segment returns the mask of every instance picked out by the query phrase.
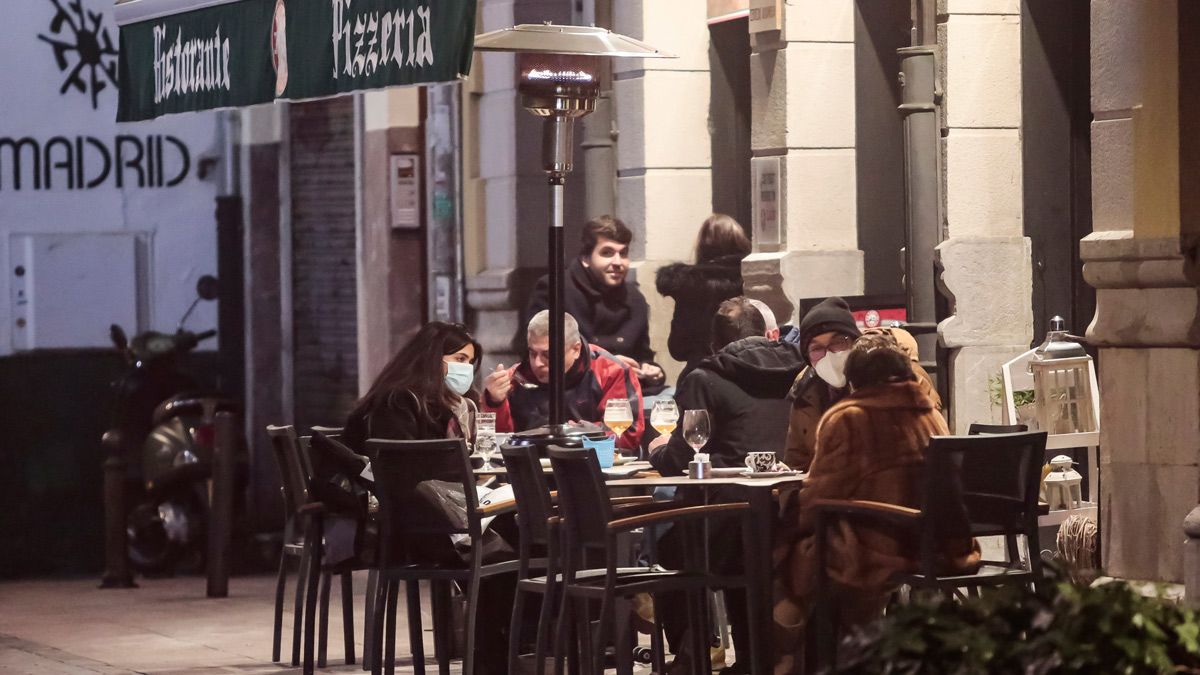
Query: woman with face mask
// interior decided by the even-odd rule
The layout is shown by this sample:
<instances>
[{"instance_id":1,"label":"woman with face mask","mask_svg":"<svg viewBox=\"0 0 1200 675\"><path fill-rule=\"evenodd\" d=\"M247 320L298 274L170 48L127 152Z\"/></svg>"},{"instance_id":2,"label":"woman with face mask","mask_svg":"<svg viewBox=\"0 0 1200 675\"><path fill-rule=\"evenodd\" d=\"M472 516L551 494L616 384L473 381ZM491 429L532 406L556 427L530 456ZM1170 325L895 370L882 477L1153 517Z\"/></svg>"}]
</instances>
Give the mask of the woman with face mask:
<instances>
[{"instance_id":1,"label":"woman with face mask","mask_svg":"<svg viewBox=\"0 0 1200 675\"><path fill-rule=\"evenodd\" d=\"M465 438L470 442L477 397L471 389L482 355L479 344L462 325L434 321L423 326L383 369L365 396L360 399L346 420L344 435L347 445L363 454L367 438L403 440L427 440L445 438Z\"/></svg>"},{"instance_id":2,"label":"woman with face mask","mask_svg":"<svg viewBox=\"0 0 1200 675\"><path fill-rule=\"evenodd\" d=\"M844 368L853 342L862 334L846 301L839 297L830 297L806 312L799 326L799 345L808 365L797 378L789 395L792 402L784 459L791 468L806 471L812 461L819 421L826 411L850 392ZM929 376L918 364L916 342L906 331L896 328L868 329L867 334L883 334L894 340L902 352L909 356L911 366L925 394L931 398L937 410L941 410L941 402Z\"/></svg>"}]
</instances>

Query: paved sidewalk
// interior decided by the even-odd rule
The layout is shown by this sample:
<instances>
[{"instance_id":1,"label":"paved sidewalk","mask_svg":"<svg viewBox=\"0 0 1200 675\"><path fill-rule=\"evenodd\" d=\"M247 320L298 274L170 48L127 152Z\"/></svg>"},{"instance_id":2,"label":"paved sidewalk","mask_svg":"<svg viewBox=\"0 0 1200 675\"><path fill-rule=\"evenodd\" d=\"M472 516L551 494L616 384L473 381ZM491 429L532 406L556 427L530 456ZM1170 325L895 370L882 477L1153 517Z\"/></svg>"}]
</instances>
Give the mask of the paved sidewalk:
<instances>
[{"instance_id":1,"label":"paved sidewalk","mask_svg":"<svg viewBox=\"0 0 1200 675\"><path fill-rule=\"evenodd\" d=\"M274 577L263 576L231 579L228 599L205 598L205 579L198 577L141 580L139 589L99 590L96 579L0 583L0 673L74 674L81 673L174 675L232 673L251 675L300 671L270 662ZM320 673L362 673L360 666L341 665L343 655L339 587L336 583L331 594L329 667ZM361 660L363 591L366 577L356 576L356 652ZM290 654L291 592L286 603L283 646L285 660ZM397 672L412 673L411 663L398 663ZM397 632L400 639L407 640L407 630L402 624ZM426 634L427 651L432 649L431 634ZM406 641L397 647L405 651Z\"/></svg>"}]
</instances>

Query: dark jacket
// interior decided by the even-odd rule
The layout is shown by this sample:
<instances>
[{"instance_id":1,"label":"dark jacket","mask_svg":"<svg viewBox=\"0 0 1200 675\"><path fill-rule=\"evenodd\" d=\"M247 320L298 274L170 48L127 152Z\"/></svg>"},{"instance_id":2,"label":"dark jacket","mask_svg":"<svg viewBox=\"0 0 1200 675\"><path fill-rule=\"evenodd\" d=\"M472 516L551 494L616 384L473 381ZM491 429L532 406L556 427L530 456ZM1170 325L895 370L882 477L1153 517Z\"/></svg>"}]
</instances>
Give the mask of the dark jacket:
<instances>
[{"instance_id":1,"label":"dark jacket","mask_svg":"<svg viewBox=\"0 0 1200 675\"><path fill-rule=\"evenodd\" d=\"M346 421L343 433L343 442L351 449L366 456L366 440L372 438L399 440L429 440L464 436L451 411L441 406L428 410L419 404L416 396L406 390L394 392L383 400L379 401L364 414L351 414Z\"/></svg>"},{"instance_id":2,"label":"dark jacket","mask_svg":"<svg viewBox=\"0 0 1200 675\"><path fill-rule=\"evenodd\" d=\"M605 350L595 345L588 345L564 377L565 399L564 414L568 420L602 422L607 401L611 398L627 398L635 421L617 441L617 447L633 449L638 447L644 428L644 414L640 384L630 368ZM496 403L485 392L482 404L484 411L496 412L496 431L501 432L522 431L543 426L549 422L549 384L539 384L534 390L515 386L504 401ZM538 383L526 359L508 372L519 370L527 382Z\"/></svg>"},{"instance_id":3,"label":"dark jacket","mask_svg":"<svg viewBox=\"0 0 1200 675\"><path fill-rule=\"evenodd\" d=\"M702 359L710 355L711 327L713 317L721 301L742 295L741 254L719 257L699 264L675 263L659 269L656 276L656 288L661 295L672 298L676 301L668 341L669 352L673 358L687 363L689 372Z\"/></svg>"},{"instance_id":4,"label":"dark jacket","mask_svg":"<svg viewBox=\"0 0 1200 675\"><path fill-rule=\"evenodd\" d=\"M611 353L630 357L644 363L653 361L654 353L651 349L648 326L648 305L637 284L628 280L622 287L608 288L597 282L579 260L575 258L567 268L563 294L564 310L572 315L578 322L581 335L589 342L597 345ZM549 307L549 276L542 276L533 290L520 326L518 338L519 352L524 351L525 328L536 313Z\"/></svg>"},{"instance_id":5,"label":"dark jacket","mask_svg":"<svg viewBox=\"0 0 1200 675\"><path fill-rule=\"evenodd\" d=\"M782 453L787 432L789 403L786 397L792 383L805 364L796 345L770 341L762 337L750 337L732 343L716 354L703 360L679 384L675 398L680 410L704 408L709 412L712 435L702 451L709 454L714 467L743 466L746 454L752 451L774 451ZM682 419L680 426L667 444L658 448L650 458L651 464L664 475L677 475L685 472L695 452L683 439Z\"/></svg>"}]
</instances>

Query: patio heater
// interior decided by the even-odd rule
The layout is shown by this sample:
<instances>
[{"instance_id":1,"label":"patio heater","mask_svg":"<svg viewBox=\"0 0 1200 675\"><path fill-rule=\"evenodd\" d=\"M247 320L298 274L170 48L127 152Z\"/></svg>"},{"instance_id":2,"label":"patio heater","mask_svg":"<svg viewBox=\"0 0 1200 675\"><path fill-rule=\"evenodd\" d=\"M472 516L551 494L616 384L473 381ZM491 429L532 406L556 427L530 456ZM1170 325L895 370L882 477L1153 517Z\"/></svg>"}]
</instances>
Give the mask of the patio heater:
<instances>
[{"instance_id":1,"label":"patio heater","mask_svg":"<svg viewBox=\"0 0 1200 675\"><path fill-rule=\"evenodd\" d=\"M563 383L564 335L562 302L564 241L564 189L567 176L573 169L574 120L594 111L600 90L603 60L610 57L671 58L675 57L637 40L594 26L557 25L547 22L543 24L523 24L478 35L475 39L475 50L516 53L518 88L525 110L543 119L542 162L548 177L550 208L548 248L550 333L550 435L565 435L563 407Z\"/></svg>"}]
</instances>

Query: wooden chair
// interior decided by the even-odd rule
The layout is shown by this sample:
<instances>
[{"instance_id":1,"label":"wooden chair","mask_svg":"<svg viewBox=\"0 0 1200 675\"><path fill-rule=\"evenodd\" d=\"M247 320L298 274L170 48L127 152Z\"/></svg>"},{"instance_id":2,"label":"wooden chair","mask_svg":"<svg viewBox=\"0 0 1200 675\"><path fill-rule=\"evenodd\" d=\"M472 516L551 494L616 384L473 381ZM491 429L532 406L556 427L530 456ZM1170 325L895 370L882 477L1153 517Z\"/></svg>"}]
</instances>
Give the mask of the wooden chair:
<instances>
[{"instance_id":1,"label":"wooden chair","mask_svg":"<svg viewBox=\"0 0 1200 675\"><path fill-rule=\"evenodd\" d=\"M828 529L841 520L884 527L909 534L903 541L912 542L917 553L917 572L896 575L892 582L918 589L950 590L969 587L975 593L980 586L1033 583L1042 578L1042 565L1038 550L1038 495L1047 434L1043 432L1026 432L1017 434L933 437L927 450L920 509L861 500L816 500L813 505L816 517L817 592L815 612L819 663L832 666L836 657L836 609L830 601L830 583L826 566L828 551ZM939 575L941 547L944 541L975 536L1004 536L1010 560L984 562L975 574ZM1028 568L1021 562L1016 538L1025 537L1030 554Z\"/></svg>"},{"instance_id":2,"label":"wooden chair","mask_svg":"<svg viewBox=\"0 0 1200 675\"><path fill-rule=\"evenodd\" d=\"M615 616L615 602L644 592L654 596L659 593L682 592L688 600L690 649L696 673L709 672L708 649L709 624L706 617L705 594L708 587L734 586L735 582L715 578L704 571L702 543L694 537L686 569L677 571L645 570L638 574L621 575L618 566L618 535L651 525L672 523L680 527L701 525L705 519L721 516L740 516L749 511L749 505L744 502L658 509L633 515L616 512L610 503L604 476L593 450L574 450L552 447L547 450L558 487L558 498L563 534L563 572L562 605L558 620L558 641L563 641L573 620L583 675L602 672L602 664ZM632 647L627 630L616 636L617 673L632 673ZM586 570L583 557L590 551L600 554L606 565L598 570ZM599 621L594 629L591 624L589 602L600 602Z\"/></svg>"},{"instance_id":3,"label":"wooden chair","mask_svg":"<svg viewBox=\"0 0 1200 675\"><path fill-rule=\"evenodd\" d=\"M462 673L472 675L476 663L475 642L476 617L481 580L491 576L516 572L520 563L516 560L485 564L482 555L482 518L512 510L512 503L480 508L467 450L461 439L418 441L371 440L367 442L375 478L376 493L380 502L379 593L374 612L372 670L377 675L383 667L389 675L394 672L396 613L400 581L406 583L410 649L416 674L425 673L418 581L429 581L433 589L435 650L441 673L449 673L451 631L448 602L450 582L458 582L466 596L465 644ZM453 523L422 496L422 489L433 481L447 481L461 488L466 508L464 524ZM422 554L433 543L448 546L451 535L467 535L470 549L468 561L432 560Z\"/></svg>"}]
</instances>

